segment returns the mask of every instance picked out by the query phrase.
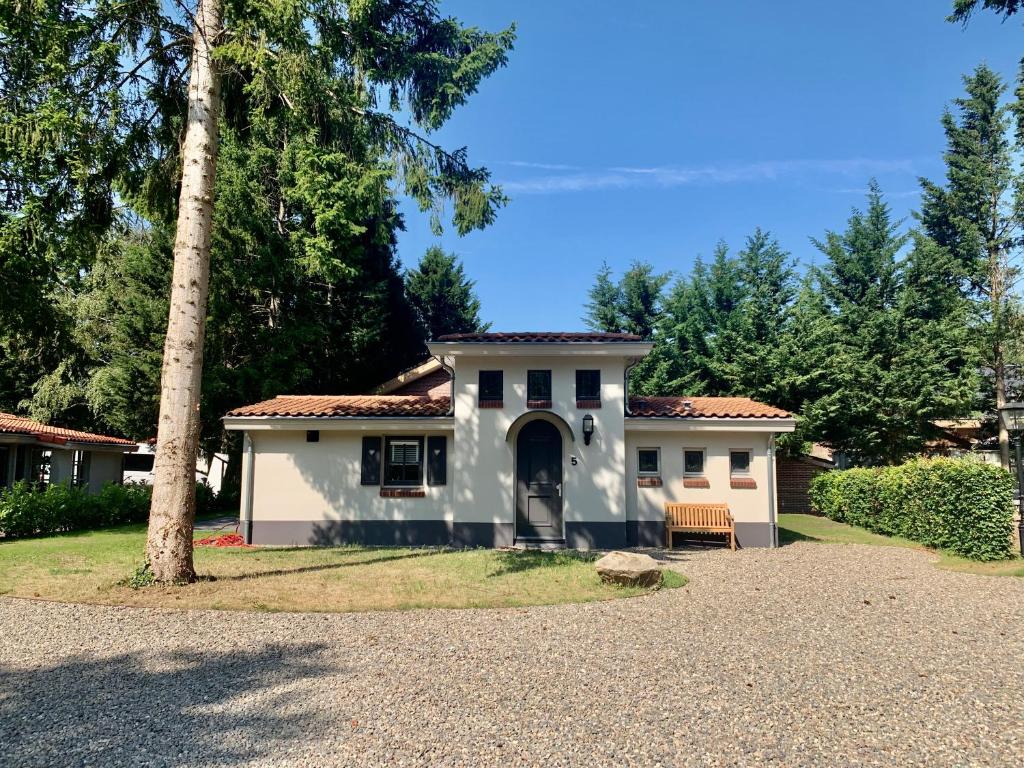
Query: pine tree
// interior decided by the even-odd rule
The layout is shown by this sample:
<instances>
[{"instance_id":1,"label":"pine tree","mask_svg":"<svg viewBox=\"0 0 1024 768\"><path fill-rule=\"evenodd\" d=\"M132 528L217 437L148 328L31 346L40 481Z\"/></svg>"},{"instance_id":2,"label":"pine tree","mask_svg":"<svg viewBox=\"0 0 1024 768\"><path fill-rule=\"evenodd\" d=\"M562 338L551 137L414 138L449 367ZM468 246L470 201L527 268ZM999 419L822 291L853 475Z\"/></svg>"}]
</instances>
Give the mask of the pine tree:
<instances>
[{"instance_id":1,"label":"pine tree","mask_svg":"<svg viewBox=\"0 0 1024 768\"><path fill-rule=\"evenodd\" d=\"M475 283L466 277L463 266L454 253L447 254L437 246L428 249L416 269L410 270L405 277L405 285L408 296L417 313L428 339L436 339L445 334L479 332L484 331L489 327L480 321L480 302L474 291Z\"/></svg>"},{"instance_id":2,"label":"pine tree","mask_svg":"<svg viewBox=\"0 0 1024 768\"><path fill-rule=\"evenodd\" d=\"M1000 103L1006 87L998 75L982 64L965 81L966 96L955 101L956 115L948 109L941 118L948 145L944 157L947 168L945 187L922 178L923 205L920 218L925 232L952 255L967 278L964 290L976 300L982 320L977 333L982 363L992 380L995 408L1000 408L1007 400L1007 385L1013 363L1007 352L1019 330L1020 319L1013 287L1019 273L1020 244L1024 225L1024 176L1014 165L1008 108ZM1000 423L999 441L1002 464L1009 467L1009 436Z\"/></svg>"}]
</instances>

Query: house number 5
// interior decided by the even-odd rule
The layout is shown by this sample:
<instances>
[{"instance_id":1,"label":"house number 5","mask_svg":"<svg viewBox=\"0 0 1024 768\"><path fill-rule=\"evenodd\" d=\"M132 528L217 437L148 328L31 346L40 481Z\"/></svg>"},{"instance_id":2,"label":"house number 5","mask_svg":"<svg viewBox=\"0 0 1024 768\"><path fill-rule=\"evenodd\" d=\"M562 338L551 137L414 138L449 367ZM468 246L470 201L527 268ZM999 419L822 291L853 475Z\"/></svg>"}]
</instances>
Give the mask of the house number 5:
<instances>
[{"instance_id":1,"label":"house number 5","mask_svg":"<svg viewBox=\"0 0 1024 768\"><path fill-rule=\"evenodd\" d=\"M573 455L570 458L571 464L572 466L576 466L578 465L578 461L577 456Z\"/></svg>"}]
</instances>

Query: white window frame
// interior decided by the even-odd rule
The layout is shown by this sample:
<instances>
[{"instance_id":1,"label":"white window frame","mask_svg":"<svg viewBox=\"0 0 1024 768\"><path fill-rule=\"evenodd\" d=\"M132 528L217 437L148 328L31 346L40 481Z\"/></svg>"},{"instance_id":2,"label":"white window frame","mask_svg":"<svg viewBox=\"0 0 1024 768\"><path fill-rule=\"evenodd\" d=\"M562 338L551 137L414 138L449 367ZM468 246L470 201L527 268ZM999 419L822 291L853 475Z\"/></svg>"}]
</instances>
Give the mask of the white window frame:
<instances>
[{"instance_id":1,"label":"white window frame","mask_svg":"<svg viewBox=\"0 0 1024 768\"><path fill-rule=\"evenodd\" d=\"M654 476L660 476L662 463L661 462L661 456L660 447L652 447L638 447L636 455L637 459L637 472L638 476L645 476L649 477ZM655 451L657 458L657 469L654 471L645 471L640 468L640 453L643 451Z\"/></svg>"},{"instance_id":2,"label":"white window frame","mask_svg":"<svg viewBox=\"0 0 1024 768\"><path fill-rule=\"evenodd\" d=\"M751 469L753 461L753 450L746 448L729 449L729 465L730 477L749 477L752 473ZM748 458L747 467L747 471L734 471L732 463L732 453L746 453Z\"/></svg>"},{"instance_id":3,"label":"white window frame","mask_svg":"<svg viewBox=\"0 0 1024 768\"><path fill-rule=\"evenodd\" d=\"M698 447L693 446L689 447L683 447L682 452L683 471L684 477L705 477L707 466L707 449L703 447ZM690 472L686 470L686 452L700 452L702 456L701 464L702 468L700 472Z\"/></svg>"}]
</instances>

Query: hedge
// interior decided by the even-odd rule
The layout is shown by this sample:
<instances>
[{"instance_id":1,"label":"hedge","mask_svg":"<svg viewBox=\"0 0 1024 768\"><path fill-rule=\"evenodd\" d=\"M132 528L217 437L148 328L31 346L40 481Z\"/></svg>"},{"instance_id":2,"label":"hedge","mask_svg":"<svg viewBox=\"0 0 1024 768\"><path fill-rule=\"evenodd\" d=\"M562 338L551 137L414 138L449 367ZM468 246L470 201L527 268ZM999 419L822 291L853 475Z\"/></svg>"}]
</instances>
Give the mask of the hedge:
<instances>
[{"instance_id":1,"label":"hedge","mask_svg":"<svg viewBox=\"0 0 1024 768\"><path fill-rule=\"evenodd\" d=\"M142 484L105 484L98 494L91 495L81 488L60 483L49 485L41 490L23 480L0 492L0 535L7 537L19 537L51 534L143 522L148 519L152 487ZM197 483L197 512L201 514L210 511L214 506L215 497L211 489L203 483Z\"/></svg>"},{"instance_id":2,"label":"hedge","mask_svg":"<svg viewBox=\"0 0 1024 768\"><path fill-rule=\"evenodd\" d=\"M832 471L820 474L811 482L810 499L813 509L833 520L853 524L881 534L903 537L968 558L981 561L1010 558L1014 495L1014 482L1010 473L999 467L971 459L938 458L934 459L916 459L899 466Z\"/></svg>"}]
</instances>

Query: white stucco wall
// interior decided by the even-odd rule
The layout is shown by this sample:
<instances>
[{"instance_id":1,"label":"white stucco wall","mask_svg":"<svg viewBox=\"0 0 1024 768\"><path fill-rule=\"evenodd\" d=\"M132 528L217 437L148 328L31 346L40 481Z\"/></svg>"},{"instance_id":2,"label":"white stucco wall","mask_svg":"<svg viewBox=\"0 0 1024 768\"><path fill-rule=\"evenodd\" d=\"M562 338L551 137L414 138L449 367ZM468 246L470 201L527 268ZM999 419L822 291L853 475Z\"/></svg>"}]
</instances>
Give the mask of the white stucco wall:
<instances>
[{"instance_id":1,"label":"white stucco wall","mask_svg":"<svg viewBox=\"0 0 1024 768\"><path fill-rule=\"evenodd\" d=\"M447 484L442 486L422 485L426 495L422 498L381 498L379 486L361 486L362 437L368 435L384 435L384 432L321 430L319 442L307 444L305 430L254 431L249 434L253 444L254 458L252 519L256 521L383 520L451 520L454 482L452 432L427 431L423 426L413 426L407 431L385 433L391 436L420 436L430 434L445 434L448 438L447 453ZM243 489L248 481L249 466L243 465Z\"/></svg>"},{"instance_id":2,"label":"white stucco wall","mask_svg":"<svg viewBox=\"0 0 1024 768\"><path fill-rule=\"evenodd\" d=\"M774 491L774 483L769 481L768 452L771 434L763 432L662 431L630 431L626 432L627 498L627 514L629 520L658 521L664 520L664 504L669 501L727 503L736 522L769 523L770 496ZM637 487L637 452L639 448L659 448L661 453L661 471L662 487ZM683 449L705 449L705 475L710 488L684 488ZM750 477L756 481L757 489L734 489L730 487L729 453L733 450L751 450Z\"/></svg>"},{"instance_id":3,"label":"white stucco wall","mask_svg":"<svg viewBox=\"0 0 1024 768\"><path fill-rule=\"evenodd\" d=\"M625 520L625 439L623 413L623 358L567 355L561 356L509 357L497 356L459 356L456 363L455 412L455 475L458 479L454 501L454 519L459 522L513 523L515 519L514 477L515 467L515 440L505 440L510 427L517 418L530 411L526 404L528 370L552 370L552 412L564 419L575 434L576 443L563 431L563 516L565 521L611 522ZM601 409L576 409L575 375L576 369L597 369L601 371ZM478 408L479 370L503 370L503 408ZM588 412L595 418L595 432L590 446L583 445L582 418Z\"/></svg>"},{"instance_id":4,"label":"white stucco wall","mask_svg":"<svg viewBox=\"0 0 1024 768\"><path fill-rule=\"evenodd\" d=\"M88 485L90 493L97 493L105 483L121 483L123 473L123 453L108 451L92 451Z\"/></svg>"}]
</instances>

